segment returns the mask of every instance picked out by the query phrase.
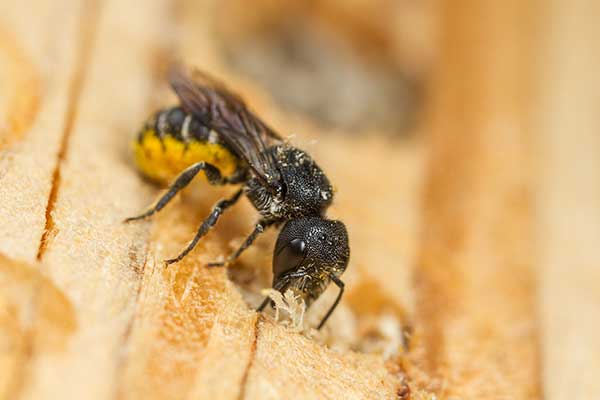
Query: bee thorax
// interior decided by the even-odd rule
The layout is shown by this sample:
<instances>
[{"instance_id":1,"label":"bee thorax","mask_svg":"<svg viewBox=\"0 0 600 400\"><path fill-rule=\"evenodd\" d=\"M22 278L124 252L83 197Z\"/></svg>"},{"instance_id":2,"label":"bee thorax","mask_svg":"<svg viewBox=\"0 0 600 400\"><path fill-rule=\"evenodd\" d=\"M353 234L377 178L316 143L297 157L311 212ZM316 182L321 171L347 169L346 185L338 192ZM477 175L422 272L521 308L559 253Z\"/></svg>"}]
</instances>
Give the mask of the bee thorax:
<instances>
[{"instance_id":1,"label":"bee thorax","mask_svg":"<svg viewBox=\"0 0 600 400\"><path fill-rule=\"evenodd\" d=\"M267 220L278 219L282 218L282 200L273 195L262 185L255 179L250 179L246 184L245 191L248 198L259 213Z\"/></svg>"}]
</instances>

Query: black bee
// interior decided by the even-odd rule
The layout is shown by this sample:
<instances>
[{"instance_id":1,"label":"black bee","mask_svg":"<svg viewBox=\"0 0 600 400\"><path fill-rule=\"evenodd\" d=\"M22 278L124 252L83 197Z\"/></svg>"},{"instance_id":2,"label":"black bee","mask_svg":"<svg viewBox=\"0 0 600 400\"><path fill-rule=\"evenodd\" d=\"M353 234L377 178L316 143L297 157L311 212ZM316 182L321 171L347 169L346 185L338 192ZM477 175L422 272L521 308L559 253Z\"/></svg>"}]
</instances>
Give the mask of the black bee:
<instances>
[{"instance_id":1,"label":"black bee","mask_svg":"<svg viewBox=\"0 0 600 400\"><path fill-rule=\"evenodd\" d=\"M326 219L325 214L333 199L333 189L326 175L307 153L284 142L279 135L249 110L241 99L220 83L197 70L191 73L175 67L170 76L170 82L182 105L156 113L144 127L136 143L136 161L141 172L156 180L163 180L171 176L174 154L182 167L168 191L146 212L125 221L144 219L159 211L202 170L211 184L242 184L241 188L231 197L217 202L193 239L178 256L165 262L170 265L184 258L216 223L221 214L245 195L261 215L254 229L239 248L224 262L212 262L209 266L224 266L234 261L266 228L282 226L275 246L273 258L273 288L283 293L289 288L300 295L308 306L322 294L331 281L340 288L337 299L317 327L323 326L339 302L344 290L344 284L339 278L346 268L349 260L349 248L347 231L343 222ZM271 300L267 297L257 311L262 310Z\"/></svg>"}]
</instances>

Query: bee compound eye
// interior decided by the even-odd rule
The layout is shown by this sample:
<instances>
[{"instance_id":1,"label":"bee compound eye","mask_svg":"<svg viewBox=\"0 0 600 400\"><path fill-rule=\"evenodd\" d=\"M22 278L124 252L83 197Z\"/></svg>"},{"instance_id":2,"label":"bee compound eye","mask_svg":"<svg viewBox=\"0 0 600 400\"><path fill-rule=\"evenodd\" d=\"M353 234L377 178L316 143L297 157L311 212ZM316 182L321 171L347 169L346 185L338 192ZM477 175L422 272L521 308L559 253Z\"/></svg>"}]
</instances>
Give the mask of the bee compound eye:
<instances>
[{"instance_id":1,"label":"bee compound eye","mask_svg":"<svg viewBox=\"0 0 600 400\"><path fill-rule=\"evenodd\" d=\"M293 239L293 240L289 242L288 246L289 246L291 251L295 253L304 255L306 244L304 240L300 239Z\"/></svg>"},{"instance_id":2,"label":"bee compound eye","mask_svg":"<svg viewBox=\"0 0 600 400\"><path fill-rule=\"evenodd\" d=\"M275 277L278 277L282 274L288 271L299 267L306 256L306 242L301 239L293 239L277 250L273 259L273 270Z\"/></svg>"}]
</instances>

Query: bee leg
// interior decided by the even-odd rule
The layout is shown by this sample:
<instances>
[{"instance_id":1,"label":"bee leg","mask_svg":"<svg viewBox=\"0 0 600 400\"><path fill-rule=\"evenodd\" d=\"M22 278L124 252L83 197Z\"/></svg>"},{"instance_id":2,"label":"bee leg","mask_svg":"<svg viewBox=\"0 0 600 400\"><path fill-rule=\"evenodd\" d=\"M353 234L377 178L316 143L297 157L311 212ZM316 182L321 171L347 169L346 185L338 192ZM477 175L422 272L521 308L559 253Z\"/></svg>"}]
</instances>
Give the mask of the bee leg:
<instances>
[{"instance_id":1,"label":"bee leg","mask_svg":"<svg viewBox=\"0 0 600 400\"><path fill-rule=\"evenodd\" d=\"M234 174L234 175L224 178L222 183L225 184L239 184L243 183L249 179L248 172L247 170L241 169Z\"/></svg>"},{"instance_id":2,"label":"bee leg","mask_svg":"<svg viewBox=\"0 0 600 400\"><path fill-rule=\"evenodd\" d=\"M258 307L256 311L259 312L260 312L270 303L272 303L272 301L270 297L268 295L263 301L259 307Z\"/></svg>"},{"instance_id":3,"label":"bee leg","mask_svg":"<svg viewBox=\"0 0 600 400\"><path fill-rule=\"evenodd\" d=\"M259 221L256 225L254 229L244 242L236 251L236 252L229 256L226 261L218 262L212 262L206 265L209 267L218 267L225 266L236 260L255 240L260 234L264 232L265 228L271 225L272 223L264 221Z\"/></svg>"},{"instance_id":4,"label":"bee leg","mask_svg":"<svg viewBox=\"0 0 600 400\"><path fill-rule=\"evenodd\" d=\"M206 176L211 184L218 185L224 182L219 170L214 166L205 162L198 162L185 169L176 179L174 183L169 188L167 192L158 200L156 204L147 211L140 215L128 218L123 222L129 222L146 218L151 216L166 206L169 202L177 193L188 185L191 181L200 171L204 170Z\"/></svg>"},{"instance_id":5,"label":"bee leg","mask_svg":"<svg viewBox=\"0 0 600 400\"><path fill-rule=\"evenodd\" d=\"M220 200L213 208L211 213L202 223L194 238L190 242L184 250L174 259L165 260L166 264L176 263L186 256L196 245L201 238L208 233L208 232L216 223L221 214L228 208L235 204L243 193L243 189L239 189L231 198Z\"/></svg>"},{"instance_id":6,"label":"bee leg","mask_svg":"<svg viewBox=\"0 0 600 400\"><path fill-rule=\"evenodd\" d=\"M323 318L317 328L319 330L321 329L333 312L337 306L343 294L345 285L344 284L341 280L334 275L330 273L330 277L333 282L337 285L340 290L338 295L334 303L327 313Z\"/></svg>"}]
</instances>

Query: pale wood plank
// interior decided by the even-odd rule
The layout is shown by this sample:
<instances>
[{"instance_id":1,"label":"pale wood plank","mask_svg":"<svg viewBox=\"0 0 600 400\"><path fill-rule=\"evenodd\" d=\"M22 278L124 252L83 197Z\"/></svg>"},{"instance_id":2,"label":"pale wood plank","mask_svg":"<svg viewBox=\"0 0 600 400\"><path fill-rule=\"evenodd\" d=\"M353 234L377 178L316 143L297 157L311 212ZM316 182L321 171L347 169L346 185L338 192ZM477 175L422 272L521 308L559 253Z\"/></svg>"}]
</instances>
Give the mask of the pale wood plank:
<instances>
[{"instance_id":1,"label":"pale wood plank","mask_svg":"<svg viewBox=\"0 0 600 400\"><path fill-rule=\"evenodd\" d=\"M63 352L33 351L28 382L24 385L23 398L73 398L104 399L115 395L123 342L132 319L144 261L146 229L142 226L127 226L121 223L123 218L143 207L146 193L129 161L128 144L144 117L147 98L153 87L148 61L161 34L161 22L166 2L143 3L134 1L90 2L81 20L85 54L82 68L85 69L73 123L68 139L64 161L60 167L60 181L51 215L53 231L42 257L43 270L67 296L76 308L76 329L71 335Z\"/></svg>"},{"instance_id":2,"label":"pale wood plank","mask_svg":"<svg viewBox=\"0 0 600 400\"><path fill-rule=\"evenodd\" d=\"M0 3L0 79L3 83L0 98L0 222L0 250L9 256L31 262L35 261L46 222L45 212L71 99L71 88L77 73L77 42L72 39L78 36L80 27L81 3L76 1L66 1L58 8L51 2L40 0L26 3L9 1ZM55 23L60 18L61 24Z\"/></svg>"},{"instance_id":3,"label":"pale wood plank","mask_svg":"<svg viewBox=\"0 0 600 400\"><path fill-rule=\"evenodd\" d=\"M18 399L29 382L29 361L33 351L59 352L64 350L69 337L76 327L75 314L73 306L64 293L39 271L39 265L32 265L12 260L0 254L0 399Z\"/></svg>"},{"instance_id":4,"label":"pale wood plank","mask_svg":"<svg viewBox=\"0 0 600 400\"><path fill-rule=\"evenodd\" d=\"M530 138L526 123L527 104L531 96L527 89L527 72L530 58L526 39L532 22L528 20L528 3L517 1L502 2L465 0L443 2L439 68L432 83L433 96L429 145L428 181L424 199L423 239L420 264L417 274L419 336L422 353L416 353L416 358L429 374L429 385L434 385L442 397L473 399L534 399L539 397L538 343L536 335L537 318L533 295L531 187Z\"/></svg>"},{"instance_id":5,"label":"pale wood plank","mask_svg":"<svg viewBox=\"0 0 600 400\"><path fill-rule=\"evenodd\" d=\"M259 89L228 71L220 62L211 21L217 2L182 2L177 8L166 2L98 2L92 15L73 17L72 25L89 45L89 60L71 68L64 81L71 82L75 70L82 71L81 95L73 89L73 125L69 129L66 92L60 83L52 84L63 94L61 119L42 126L64 126L45 149L39 135L34 149L25 147L37 128L11 128L10 146L23 146L26 163L43 153L43 174L36 176L35 193L19 185L19 175L5 174L7 196L28 195L23 206L10 196L7 203L24 207L4 212L17 223L26 219L24 233L7 231L0 242L9 255L34 261L46 219L44 214L61 140L67 138L51 207L48 242L40 257L55 295L75 311L72 326L59 334L63 344L58 349L40 344L30 330L19 317L39 307L32 284L9 274L10 287L23 288L23 298L0 290L0 299L17 311L0 315L10 328L2 330L0 340L18 350L0 358L0 371L11 371L9 382L0 381L0 393L23 393L25 398L187 398L395 398L403 389L397 363L384 363L383 357L359 355L348 350L354 338L344 343L345 316L354 315L356 324L383 309L404 322L404 307L412 310L413 296L410 282L420 216L417 210L422 173L422 144L386 145L368 140L323 139L312 148L309 140L317 136L310 125L280 114ZM530 153L522 122L516 47L519 40L512 18L521 15L515 3L507 11L469 3L457 6L457 25L450 28L450 40L474 40L462 53L450 46L445 59L451 67L439 80L438 118L431 140L432 152L425 214L422 283L417 293L426 304L417 308L426 356L417 360L434 378L443 379L443 395L485 396L529 398L537 395L536 345L530 281L531 252L522 244L530 241L529 181L523 173ZM182 59L228 79L246 95L253 108L286 132L301 132L293 141L309 149L326 168L339 189L338 202L331 214L348 221L354 254L347 275L348 295L328 326L325 339L338 348L335 352L263 319L252 311L260 285L267 286L274 233L268 235L247 253L230 275L250 272L257 285L249 295L232 285L225 270L207 270L203 264L229 251L251 226L256 214L246 205L226 216L218 228L181 264L164 270L161 260L177 253L193 233L214 200L228 192L200 186L173 203L152 223L122 226L121 219L140 210L151 199L149 187L136 177L126 145L146 115L147 106L157 89L153 78L164 79L154 68L165 37L171 41L176 35ZM21 98L9 101L25 116L35 100ZM477 26L461 12L467 8L476 10ZM317 319L325 303L313 307L312 317ZM40 115L47 111L45 97L40 103ZM2 165L15 166L16 155ZM363 162L369 169L353 172ZM370 206L369 198L377 199L377 207ZM460 83L467 74L471 79L469 84ZM499 27L506 22L508 36ZM25 270L40 267L18 265ZM77 64L74 45L72 64ZM440 273L439 264L450 269Z\"/></svg>"},{"instance_id":6,"label":"pale wood plank","mask_svg":"<svg viewBox=\"0 0 600 400\"><path fill-rule=\"evenodd\" d=\"M550 400L573 399L600 399L600 343L598 336L600 329L600 123L598 108L600 101L600 47L597 17L600 12L599 2L580 1L564 2L553 1L548 6L538 42L542 50L539 62L541 74L535 78L539 88L539 107L536 114L541 179L538 203L540 212L539 231L541 296L544 385L545 398Z\"/></svg>"},{"instance_id":7,"label":"pale wood plank","mask_svg":"<svg viewBox=\"0 0 600 400\"><path fill-rule=\"evenodd\" d=\"M150 246L136 316L128 343L128 355L123 364L123 376L119 383L119 392L122 398L160 399L165 398L238 399L241 394L241 386L254 346L257 314L248 308L237 289L228 281L226 269L206 269L205 264L230 251L233 235L244 235L256 218L250 207L238 206L221 218L214 230L181 262L165 270L162 260L176 255L185 246L217 200L231 193L231 188L209 187L203 179L198 179L199 183L185 192L154 219ZM175 52L171 57L219 75L219 61L211 31L211 16L216 2L181 2L163 17L172 28L169 39ZM159 105L174 104L174 96L168 92L163 70L161 90L165 96L158 101Z\"/></svg>"},{"instance_id":8,"label":"pale wood plank","mask_svg":"<svg viewBox=\"0 0 600 400\"><path fill-rule=\"evenodd\" d=\"M247 399L325 399L396 399L399 388L398 381L387 370L379 357L358 354L350 352L337 353L323 347L299 335L291 334L283 327L270 324L260 325L255 358L251 367L244 393Z\"/></svg>"},{"instance_id":9,"label":"pale wood plank","mask_svg":"<svg viewBox=\"0 0 600 400\"><path fill-rule=\"evenodd\" d=\"M123 375L118 389L123 398L158 399L174 397L179 398L209 398L237 399L240 394L240 385L248 363L255 338L256 314L248 308L238 292L228 280L225 269L206 269L206 263L227 252L231 237L223 229L231 219L247 219L249 213L234 212L224 217L217 228L199 244L197 249L176 265L166 268L161 261L178 253L185 245L209 210L210 205L219 193L201 181L197 191L203 191L202 196L191 197L185 196L166 208L155 220L153 230L153 244L149 251L136 317L129 340L127 356L123 366Z\"/></svg>"},{"instance_id":10,"label":"pale wood plank","mask_svg":"<svg viewBox=\"0 0 600 400\"><path fill-rule=\"evenodd\" d=\"M77 43L71 39L78 33L81 8L78 2L63 2L62 24L55 23L60 12L49 2L35 1L28 4L37 10L33 14L23 3L3 2L0 6L0 127L0 231L0 252L29 263L16 262L0 254L0 343L0 399L13 399L19 396L28 382L28 365L33 348L55 351L64 347L65 338L74 328L74 315L72 306L61 291L39 272L39 265L35 264L46 222L46 209L71 98L71 88L77 73Z\"/></svg>"},{"instance_id":11,"label":"pale wood plank","mask_svg":"<svg viewBox=\"0 0 600 400\"><path fill-rule=\"evenodd\" d=\"M199 398L238 398L245 395L256 397L255 379L272 380L277 386L283 378L274 376L260 368L250 370L256 353L264 357L271 347L270 341L256 348L256 314L250 312L237 291L228 281L225 270L206 270L203 264L233 249L232 239L240 240L251 227L257 215L249 206L239 206L222 218L215 230L199 244L198 248L184 260L163 272L158 261L178 252L195 230L211 204L224 194L223 190L200 186L164 211L156 219L150 253L140 299L140 306L130 339L130 356L126 362L125 375L120 390L124 397L162 398L168 396ZM180 47L183 59L229 81L229 73L220 63L211 30L210 10L215 6L212 2L184 2L178 13L178 26L181 30ZM359 357L351 354L339 356L325 352L316 359L321 361L326 372L332 358L341 357L341 365L347 365L349 375L356 368L368 370L357 380L357 394L378 392L383 396L393 396L398 385L396 377L388 375L381 359ZM266 287L274 234L270 233L243 256L240 264ZM338 140L309 148L332 169L342 170L344 164L336 163L334 154L363 150L362 155L372 162L376 144L368 142L340 149ZM282 118L256 88L238 79L229 84L244 93L252 107L269 120ZM394 150L389 154L404 171L398 174L397 181L411 189L405 198L417 199L418 157L409 157L409 163L397 157L401 152ZM356 276L359 268L365 268L364 274L384 283L385 278L370 270L367 263L381 264L384 256L372 261L369 256L377 252L378 247L360 257L350 274ZM286 369L292 374L299 371L292 354L281 359L271 368ZM369 213L361 208L354 218L356 242L367 244L360 238L363 212ZM387 268L395 269L405 282L410 281L403 265L388 258ZM402 308L401 302L409 291L390 291L394 294L391 307ZM246 296L254 307L260 298L260 285L255 285L254 291ZM317 386L305 394L307 398L324 396L323 387ZM283 334L280 346L296 342L296 334ZM406 258L405 252L410 253L410 244L398 246L398 254ZM414 225L408 217L403 235L407 238ZM340 185L357 181L355 176L347 175ZM310 358L316 350L310 346L302 351ZM364 171L363 186L371 182ZM385 385L380 386L378 379L385 375ZM291 124L287 129L307 130ZM411 204L416 209L416 200L408 203L406 215ZM232 274L245 273L237 268ZM390 204L399 201L390 196ZM385 169L380 159L378 168ZM386 225L386 220L382 219L380 225ZM379 370L371 368L377 363ZM379 146L376 151L385 150Z\"/></svg>"}]
</instances>

